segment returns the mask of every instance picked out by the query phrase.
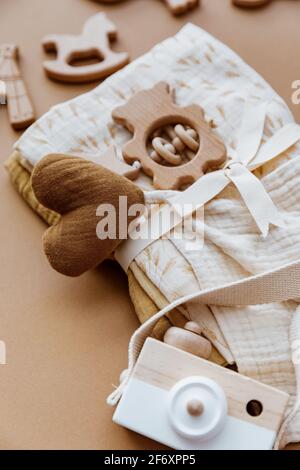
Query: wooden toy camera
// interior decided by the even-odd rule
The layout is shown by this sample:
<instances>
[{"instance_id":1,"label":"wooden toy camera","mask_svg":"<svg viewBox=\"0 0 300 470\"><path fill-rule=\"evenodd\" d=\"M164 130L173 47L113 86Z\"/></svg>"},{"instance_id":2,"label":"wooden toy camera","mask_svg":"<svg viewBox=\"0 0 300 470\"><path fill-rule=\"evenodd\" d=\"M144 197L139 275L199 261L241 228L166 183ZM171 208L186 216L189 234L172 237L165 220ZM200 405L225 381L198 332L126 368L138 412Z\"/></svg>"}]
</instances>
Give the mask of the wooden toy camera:
<instances>
[{"instance_id":1,"label":"wooden toy camera","mask_svg":"<svg viewBox=\"0 0 300 470\"><path fill-rule=\"evenodd\" d=\"M128 383L113 418L114 422L178 450L265 450L272 449L289 398L288 394L258 382L156 340L148 338L145 343L135 367L133 374Z\"/></svg>"}]
</instances>

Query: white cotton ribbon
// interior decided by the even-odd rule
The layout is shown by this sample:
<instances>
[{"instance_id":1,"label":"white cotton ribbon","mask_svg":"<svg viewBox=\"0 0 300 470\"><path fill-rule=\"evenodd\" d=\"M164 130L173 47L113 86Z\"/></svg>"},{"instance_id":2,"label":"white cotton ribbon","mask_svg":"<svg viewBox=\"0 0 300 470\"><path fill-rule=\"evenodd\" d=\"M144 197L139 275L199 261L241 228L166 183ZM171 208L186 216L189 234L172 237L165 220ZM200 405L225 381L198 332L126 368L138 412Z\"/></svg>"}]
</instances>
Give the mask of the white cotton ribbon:
<instances>
[{"instance_id":1,"label":"white cotton ribbon","mask_svg":"<svg viewBox=\"0 0 300 470\"><path fill-rule=\"evenodd\" d=\"M186 190L175 197L159 211L151 212L151 236L149 236L149 228L147 219L140 223L138 237L130 237L119 246L115 253L115 257L126 273L135 257L154 241L169 233L185 217L189 216L219 194L228 184L233 183L239 192L245 204L252 216L263 237L268 235L270 223L276 226L284 227L285 223L279 211L274 204L261 181L254 175L252 171L277 157L300 140L300 126L294 123L287 124L283 127L263 145L262 140L267 113L268 104L264 103L258 106L246 106L238 138L236 154L231 156L224 168L204 175ZM183 210L181 216L175 218L170 216L173 206L183 206L188 208Z\"/></svg>"}]
</instances>

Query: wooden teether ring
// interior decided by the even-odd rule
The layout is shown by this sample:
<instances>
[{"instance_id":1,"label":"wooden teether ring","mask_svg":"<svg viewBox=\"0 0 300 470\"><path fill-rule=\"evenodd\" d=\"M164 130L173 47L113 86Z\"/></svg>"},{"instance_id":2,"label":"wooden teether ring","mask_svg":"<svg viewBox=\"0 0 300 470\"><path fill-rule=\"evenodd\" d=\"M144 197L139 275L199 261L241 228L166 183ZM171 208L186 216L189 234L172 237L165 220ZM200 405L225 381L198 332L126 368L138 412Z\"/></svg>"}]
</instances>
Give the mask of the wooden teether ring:
<instances>
[{"instance_id":1,"label":"wooden teether ring","mask_svg":"<svg viewBox=\"0 0 300 470\"><path fill-rule=\"evenodd\" d=\"M153 186L158 189L178 189L183 185L192 183L197 180L209 169L215 169L226 160L226 150L224 145L213 133L209 125L205 122L202 108L198 104L185 107L180 107L174 104L168 83L160 82L151 89L141 91L137 93L124 105L114 110L112 114L114 121L126 127L134 136L123 148L123 158L130 164L136 161L140 162L145 173L153 177ZM177 125L178 123L193 128L199 138L198 150L192 160L180 166L170 167L163 166L152 159L148 152L147 145L148 139L155 130L170 124ZM190 145L193 137L189 136L188 140Z\"/></svg>"},{"instance_id":2,"label":"wooden teether ring","mask_svg":"<svg viewBox=\"0 0 300 470\"><path fill-rule=\"evenodd\" d=\"M164 0L171 12L175 15L179 15L184 13L194 8L199 5L199 0Z\"/></svg>"},{"instance_id":3,"label":"wooden teether ring","mask_svg":"<svg viewBox=\"0 0 300 470\"><path fill-rule=\"evenodd\" d=\"M104 78L118 70L128 63L129 58L127 53L117 53L111 50L110 45L110 39L115 39L117 34L116 27L107 17L104 13L98 13L87 20L82 31L81 35L52 35L48 36L43 39L43 47L46 52L57 51L57 56L56 60L48 61L44 62L43 66L47 74L50 78L64 82L85 82ZM79 59L88 59L96 56L103 59L101 62L83 66L77 66L71 65L72 60Z\"/></svg>"}]
</instances>

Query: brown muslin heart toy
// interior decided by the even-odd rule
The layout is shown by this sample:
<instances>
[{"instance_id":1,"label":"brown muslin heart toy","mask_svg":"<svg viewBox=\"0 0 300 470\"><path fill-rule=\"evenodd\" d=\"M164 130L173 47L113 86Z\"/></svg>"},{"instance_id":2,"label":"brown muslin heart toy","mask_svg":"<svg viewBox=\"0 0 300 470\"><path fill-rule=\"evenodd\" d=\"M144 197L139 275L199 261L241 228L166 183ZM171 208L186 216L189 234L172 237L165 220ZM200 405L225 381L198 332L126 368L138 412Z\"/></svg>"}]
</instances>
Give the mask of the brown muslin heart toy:
<instances>
[{"instance_id":1,"label":"brown muslin heart toy","mask_svg":"<svg viewBox=\"0 0 300 470\"><path fill-rule=\"evenodd\" d=\"M118 175L106 168L81 158L57 154L45 156L36 166L32 175L32 186L37 199L44 206L60 214L61 217L57 224L49 228L44 235L43 240L45 252L52 267L60 273L70 276L78 276L90 269L95 267L112 254L116 248L122 241L118 238L119 204L119 196L127 196L127 208L135 204L144 204L144 194L140 189L125 177ZM96 211L100 204L110 204L115 207L116 219L116 238L99 239L96 232L97 225L101 219L97 216ZM128 217L127 226L133 221L135 217Z\"/></svg>"}]
</instances>

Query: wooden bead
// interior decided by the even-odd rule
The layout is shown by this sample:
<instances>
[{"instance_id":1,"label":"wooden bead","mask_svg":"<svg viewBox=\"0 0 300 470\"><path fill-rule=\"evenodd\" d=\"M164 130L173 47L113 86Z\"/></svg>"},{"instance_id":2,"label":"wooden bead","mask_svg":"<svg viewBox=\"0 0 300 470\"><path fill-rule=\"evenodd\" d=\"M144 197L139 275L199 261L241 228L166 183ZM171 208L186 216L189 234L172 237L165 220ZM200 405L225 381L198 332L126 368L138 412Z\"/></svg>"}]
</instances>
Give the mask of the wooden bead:
<instances>
[{"instance_id":1,"label":"wooden bead","mask_svg":"<svg viewBox=\"0 0 300 470\"><path fill-rule=\"evenodd\" d=\"M177 135L187 147L195 152L197 152L199 148L199 142L195 139L197 139L197 134L193 129L189 129L187 130L180 124L179 124L175 126L175 131Z\"/></svg>"},{"instance_id":2,"label":"wooden bead","mask_svg":"<svg viewBox=\"0 0 300 470\"><path fill-rule=\"evenodd\" d=\"M270 3L271 0L232 0L234 5L238 6L243 7L249 8L262 6L267 4Z\"/></svg>"},{"instance_id":3,"label":"wooden bead","mask_svg":"<svg viewBox=\"0 0 300 470\"><path fill-rule=\"evenodd\" d=\"M202 358L207 359L210 357L212 349L211 343L206 339L200 335L186 329L175 327L171 327L166 333L164 337L164 342L170 345L187 352L195 355Z\"/></svg>"}]
</instances>

